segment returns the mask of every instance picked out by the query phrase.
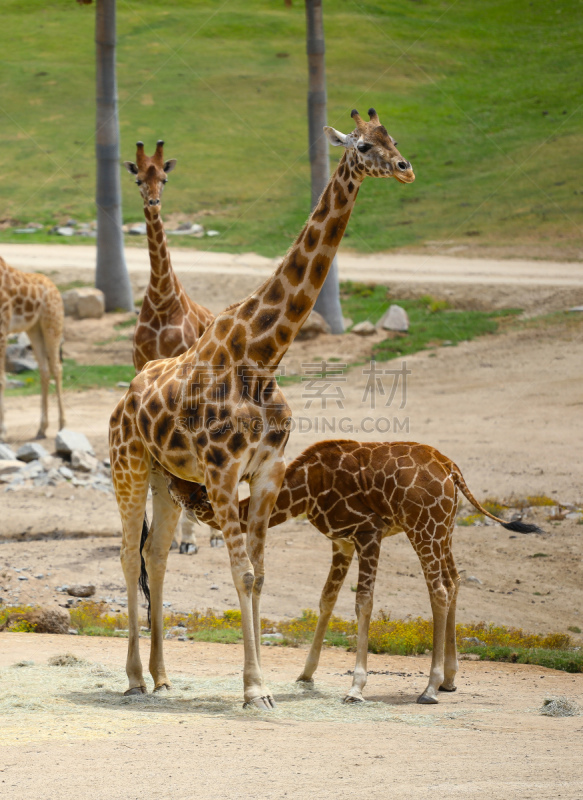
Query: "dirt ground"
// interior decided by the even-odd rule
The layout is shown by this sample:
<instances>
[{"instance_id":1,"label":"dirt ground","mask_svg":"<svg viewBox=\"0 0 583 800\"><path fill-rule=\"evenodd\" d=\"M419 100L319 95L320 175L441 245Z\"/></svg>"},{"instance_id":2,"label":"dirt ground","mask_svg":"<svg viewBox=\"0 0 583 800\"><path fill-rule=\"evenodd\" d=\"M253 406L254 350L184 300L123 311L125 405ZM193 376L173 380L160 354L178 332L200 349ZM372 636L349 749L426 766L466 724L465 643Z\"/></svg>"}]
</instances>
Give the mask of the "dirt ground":
<instances>
[{"instance_id":1,"label":"dirt ground","mask_svg":"<svg viewBox=\"0 0 583 800\"><path fill-rule=\"evenodd\" d=\"M537 714L545 697L563 695L582 703L583 677L528 666L461 662L459 691L429 709L413 704L428 674L429 657L370 656L366 705L357 709L341 705L342 690L348 687L355 655L329 648L323 655L316 694L299 696L293 684L305 657L304 649L264 648L266 677L281 703L270 717L240 710L242 651L240 645L166 642L167 662L177 688L164 697L122 701L126 641L0 633L0 786L9 798L122 798L341 797L350 795L412 797L563 798L583 798L577 739L583 730L581 717L553 719ZM286 452L290 459L319 438L407 439L430 443L457 461L475 495L514 502L529 495L547 495L559 506L582 507L580 449L583 376L583 323L576 314L569 322L550 326L540 324L406 357L407 391L400 385L390 408L384 406L395 374L378 375L386 393L371 407L362 366L343 373L341 407L332 399L324 410L301 382L285 387L296 425ZM125 607L125 587L119 561L119 519L113 494L63 485L0 493L0 596L10 602L65 603L56 587L73 582L91 582L113 610ZM453 550L464 578L458 605L459 622L485 620L541 632L583 628L582 533L578 520L549 521L550 508L529 514L546 533L516 537L498 526L456 527ZM275 528L268 538L263 613L274 618L297 616L303 608L316 608L329 563L330 546L323 536L300 520ZM487 268L476 262L476 283L462 281L456 261L450 282L432 284L432 295L440 285L451 301L467 307L522 306L531 315L583 303L580 264L548 268L549 286L538 266L505 282L503 264L489 283ZM208 530L200 527L198 555L170 554L165 597L175 610L236 608L225 548L210 548ZM376 605L397 618L431 613L419 564L404 535L386 541L377 580ZM129 342L113 340L119 316L99 323L67 321L65 355L82 362L129 363ZM107 456L107 420L123 389L66 394L68 426L86 433L100 458ZM366 361L373 340L349 335L294 343L286 365L298 373L303 363L333 358ZM224 266L206 274L186 271L215 312L232 300L229 293L256 286L267 265L238 256L241 274L228 284L217 278ZM14 446L33 437L38 426L39 397L6 399L8 443ZM353 566L339 600L338 613L352 618L356 572ZM47 667L48 656L70 651L89 662L78 669ZM51 277L58 283L80 276L74 265L54 262ZM51 403L48 448L52 448L57 410ZM145 274L137 268L131 274L137 289ZM403 364L394 360L377 368L399 370ZM424 292L411 280L401 291ZM147 662L148 640L142 640L143 660ZM20 661L34 661L27 667L11 666Z\"/></svg>"},{"instance_id":2,"label":"dirt ground","mask_svg":"<svg viewBox=\"0 0 583 800\"><path fill-rule=\"evenodd\" d=\"M418 706L414 701L425 684L430 657L369 656L368 702L360 706L344 706L340 700L349 683L355 655L334 648L324 651L314 691L306 693L294 683L307 653L304 649L264 648L265 674L279 704L271 714L242 710L239 695L242 646L166 641L166 662L175 687L162 695L122 698L126 641L12 633L0 635L0 720L2 727L0 782L2 795L13 800L75 800L86 797L103 800L155 797L165 800L256 798L331 798L358 797L432 800L436 796L451 798L485 797L497 800L556 798L579 800L583 794L580 758L581 716L549 719L538 712L546 698L566 696L579 704L583 698L583 677L530 666L461 661L457 690L435 706ZM47 658L69 651L84 661L75 667L47 666ZM149 641L142 640L142 658L147 659Z\"/></svg>"}]
</instances>

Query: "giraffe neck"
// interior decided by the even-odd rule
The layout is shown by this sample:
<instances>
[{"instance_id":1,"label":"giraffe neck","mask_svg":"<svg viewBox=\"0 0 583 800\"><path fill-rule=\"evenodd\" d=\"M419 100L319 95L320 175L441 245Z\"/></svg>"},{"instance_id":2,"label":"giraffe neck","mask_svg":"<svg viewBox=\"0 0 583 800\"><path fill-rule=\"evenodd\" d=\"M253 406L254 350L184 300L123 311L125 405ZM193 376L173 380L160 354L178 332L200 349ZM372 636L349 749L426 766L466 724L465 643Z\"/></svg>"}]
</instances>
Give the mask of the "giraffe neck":
<instances>
[{"instance_id":1,"label":"giraffe neck","mask_svg":"<svg viewBox=\"0 0 583 800\"><path fill-rule=\"evenodd\" d=\"M148 290L148 295L151 302L155 307L164 306L173 300L177 293L177 280L172 266L163 224L159 211L145 204L144 211L147 228L148 247L150 260L150 280Z\"/></svg>"},{"instance_id":2,"label":"giraffe neck","mask_svg":"<svg viewBox=\"0 0 583 800\"><path fill-rule=\"evenodd\" d=\"M307 318L314 305L345 231L361 183L365 175L364 168L354 154L346 152L323 192L317 205L297 239L275 272L257 291L242 302L226 310L207 328L196 349L199 360L219 367L257 366L272 368L277 366ZM192 357L191 352L184 355L185 361Z\"/></svg>"},{"instance_id":3,"label":"giraffe neck","mask_svg":"<svg viewBox=\"0 0 583 800\"><path fill-rule=\"evenodd\" d=\"M337 168L331 177L308 221L273 276L242 306L239 313L245 315L247 304L258 307L252 321L252 341L248 341L248 361L272 366L277 365L296 336L312 310L346 229L361 184L366 174L356 158L345 152Z\"/></svg>"}]
</instances>

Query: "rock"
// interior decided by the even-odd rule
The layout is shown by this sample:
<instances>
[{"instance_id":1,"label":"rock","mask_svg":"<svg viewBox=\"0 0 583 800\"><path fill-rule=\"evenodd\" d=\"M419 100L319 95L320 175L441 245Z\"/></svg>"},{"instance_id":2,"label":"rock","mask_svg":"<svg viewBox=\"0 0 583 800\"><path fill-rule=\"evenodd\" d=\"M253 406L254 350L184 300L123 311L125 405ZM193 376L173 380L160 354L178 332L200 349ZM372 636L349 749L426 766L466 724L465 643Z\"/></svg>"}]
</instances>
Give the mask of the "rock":
<instances>
[{"instance_id":1,"label":"rock","mask_svg":"<svg viewBox=\"0 0 583 800\"><path fill-rule=\"evenodd\" d=\"M583 305L579 305L581 306L576 306L569 309L570 312L583 312Z\"/></svg>"},{"instance_id":2,"label":"rock","mask_svg":"<svg viewBox=\"0 0 583 800\"><path fill-rule=\"evenodd\" d=\"M81 287L64 292L62 296L66 315L75 317L79 319L94 318L98 319L102 317L105 311L105 300L103 292L97 289L90 287Z\"/></svg>"},{"instance_id":3,"label":"rock","mask_svg":"<svg viewBox=\"0 0 583 800\"><path fill-rule=\"evenodd\" d=\"M409 328L409 319L406 311L400 305L392 304L389 308L377 323L377 327L378 327L384 330L394 331L407 332Z\"/></svg>"},{"instance_id":4,"label":"rock","mask_svg":"<svg viewBox=\"0 0 583 800\"><path fill-rule=\"evenodd\" d=\"M269 640L283 640L283 634L277 632L275 633L266 633L262 634L262 639Z\"/></svg>"},{"instance_id":5,"label":"rock","mask_svg":"<svg viewBox=\"0 0 583 800\"><path fill-rule=\"evenodd\" d=\"M219 231L213 230L208 230L206 233L207 236L211 237L215 237L220 235Z\"/></svg>"},{"instance_id":6,"label":"rock","mask_svg":"<svg viewBox=\"0 0 583 800\"><path fill-rule=\"evenodd\" d=\"M66 590L69 595L75 597L84 598L93 596L95 593L95 585L74 585L72 586L68 586Z\"/></svg>"},{"instance_id":7,"label":"rock","mask_svg":"<svg viewBox=\"0 0 583 800\"><path fill-rule=\"evenodd\" d=\"M366 320L359 323L352 328L351 333L361 336L367 336L372 335L376 333L376 328L370 321Z\"/></svg>"},{"instance_id":8,"label":"rock","mask_svg":"<svg viewBox=\"0 0 583 800\"><path fill-rule=\"evenodd\" d=\"M23 381L19 380L10 379L6 380L6 389L9 389L24 388L26 384Z\"/></svg>"},{"instance_id":9,"label":"rock","mask_svg":"<svg viewBox=\"0 0 583 800\"><path fill-rule=\"evenodd\" d=\"M80 450L73 450L71 453L71 464L72 468L85 472L93 472L99 465L99 460L88 452Z\"/></svg>"},{"instance_id":10,"label":"rock","mask_svg":"<svg viewBox=\"0 0 583 800\"><path fill-rule=\"evenodd\" d=\"M6 353L5 366L7 372L18 374L22 372L38 369L38 364L29 345L11 344L6 347Z\"/></svg>"},{"instance_id":11,"label":"rock","mask_svg":"<svg viewBox=\"0 0 583 800\"><path fill-rule=\"evenodd\" d=\"M68 226L64 226L60 227L56 227L55 234L68 237L75 235L75 228Z\"/></svg>"},{"instance_id":12,"label":"rock","mask_svg":"<svg viewBox=\"0 0 583 800\"><path fill-rule=\"evenodd\" d=\"M23 575L18 575L17 579L21 581L28 581L28 577Z\"/></svg>"},{"instance_id":13,"label":"rock","mask_svg":"<svg viewBox=\"0 0 583 800\"><path fill-rule=\"evenodd\" d=\"M24 469L24 463L19 460L14 460L4 459L0 461L0 482L9 482L12 480L12 476Z\"/></svg>"},{"instance_id":14,"label":"rock","mask_svg":"<svg viewBox=\"0 0 583 800\"><path fill-rule=\"evenodd\" d=\"M40 459L41 459L49 455L48 451L41 445L35 442L30 442L22 445L18 450L16 454L17 459L26 463Z\"/></svg>"},{"instance_id":15,"label":"rock","mask_svg":"<svg viewBox=\"0 0 583 800\"><path fill-rule=\"evenodd\" d=\"M219 590L219 586L217 584L213 584L210 586L210 590Z\"/></svg>"},{"instance_id":16,"label":"rock","mask_svg":"<svg viewBox=\"0 0 583 800\"><path fill-rule=\"evenodd\" d=\"M129 388L130 384L130 382L126 381L120 381L116 383L116 387L123 388Z\"/></svg>"},{"instance_id":17,"label":"rock","mask_svg":"<svg viewBox=\"0 0 583 800\"><path fill-rule=\"evenodd\" d=\"M74 474L71 469L64 465L60 467L59 467L58 471L62 477L66 479L67 480L71 480L74 476Z\"/></svg>"},{"instance_id":18,"label":"rock","mask_svg":"<svg viewBox=\"0 0 583 800\"><path fill-rule=\"evenodd\" d=\"M300 340L307 340L312 339L323 333L327 334L331 333L331 328L324 318L317 311L312 311L304 324L300 330L296 338Z\"/></svg>"},{"instance_id":19,"label":"rock","mask_svg":"<svg viewBox=\"0 0 583 800\"><path fill-rule=\"evenodd\" d=\"M480 660L480 656L479 654L469 653L459 654L459 660L475 661L479 661Z\"/></svg>"},{"instance_id":20,"label":"rock","mask_svg":"<svg viewBox=\"0 0 583 800\"><path fill-rule=\"evenodd\" d=\"M173 235L192 235L198 237L204 236L204 229L202 225L188 222L184 222L179 225L177 229L175 230L168 231L168 234Z\"/></svg>"},{"instance_id":21,"label":"rock","mask_svg":"<svg viewBox=\"0 0 583 800\"><path fill-rule=\"evenodd\" d=\"M478 585L482 585L482 581L476 577L474 576L469 576L465 578L466 582L473 583Z\"/></svg>"},{"instance_id":22,"label":"rock","mask_svg":"<svg viewBox=\"0 0 583 800\"><path fill-rule=\"evenodd\" d=\"M347 317L343 317L343 323L344 329L345 331L353 325L353 321L352 319Z\"/></svg>"},{"instance_id":23,"label":"rock","mask_svg":"<svg viewBox=\"0 0 583 800\"><path fill-rule=\"evenodd\" d=\"M139 222L141 223L137 223L127 226L123 226L130 235L147 235L147 226L145 222Z\"/></svg>"},{"instance_id":24,"label":"rock","mask_svg":"<svg viewBox=\"0 0 583 800\"><path fill-rule=\"evenodd\" d=\"M93 448L85 435L81 433L65 428L58 432L55 442L57 453L70 457L73 451L81 451L87 453L94 454Z\"/></svg>"},{"instance_id":25,"label":"rock","mask_svg":"<svg viewBox=\"0 0 583 800\"><path fill-rule=\"evenodd\" d=\"M7 460L16 461L16 455L12 449L7 445L0 443L0 460Z\"/></svg>"}]
</instances>

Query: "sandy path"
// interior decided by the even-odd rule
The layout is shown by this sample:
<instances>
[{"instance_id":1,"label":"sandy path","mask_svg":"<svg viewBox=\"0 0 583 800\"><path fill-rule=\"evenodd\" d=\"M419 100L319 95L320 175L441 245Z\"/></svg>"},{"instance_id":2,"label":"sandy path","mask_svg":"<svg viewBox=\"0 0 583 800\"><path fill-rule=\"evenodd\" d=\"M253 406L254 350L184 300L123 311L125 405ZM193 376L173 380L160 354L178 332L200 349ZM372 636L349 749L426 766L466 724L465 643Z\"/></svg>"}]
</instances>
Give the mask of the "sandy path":
<instances>
[{"instance_id":1,"label":"sandy path","mask_svg":"<svg viewBox=\"0 0 583 800\"><path fill-rule=\"evenodd\" d=\"M69 638L24 634L1 634L0 667L4 680L12 683L15 668L29 709L3 699L0 718L5 735L0 751L0 787L11 800L89 797L99 800L158 797L162 800L256 798L326 798L353 797L411 799L485 797L500 800L549 797L579 800L583 792L578 751L582 717L548 718L536 714L546 696L565 695L580 702L583 695L583 677L520 665L461 662L457 694L445 695L439 706L416 706L416 694L423 686L430 658L370 656L370 671L391 673L370 675L364 707L343 706L339 701L351 678L344 673L353 666L353 654L326 649L317 678L318 696L297 695L293 682L303 662L306 651L266 647L263 660L268 680L277 688L278 710L272 715L241 711L236 687L240 684L241 646L167 642L167 665L178 686L164 697L139 699L126 705L119 698L126 644L123 640ZM47 657L67 651L115 669L97 673L89 669L45 667ZM207 694L212 684L231 687L220 699ZM8 666L22 659L34 659L37 666L16 668ZM142 654L147 657L147 642L143 640ZM43 676L46 688L43 711ZM37 683L28 688L34 674ZM29 708L36 699L38 710Z\"/></svg>"}]
</instances>

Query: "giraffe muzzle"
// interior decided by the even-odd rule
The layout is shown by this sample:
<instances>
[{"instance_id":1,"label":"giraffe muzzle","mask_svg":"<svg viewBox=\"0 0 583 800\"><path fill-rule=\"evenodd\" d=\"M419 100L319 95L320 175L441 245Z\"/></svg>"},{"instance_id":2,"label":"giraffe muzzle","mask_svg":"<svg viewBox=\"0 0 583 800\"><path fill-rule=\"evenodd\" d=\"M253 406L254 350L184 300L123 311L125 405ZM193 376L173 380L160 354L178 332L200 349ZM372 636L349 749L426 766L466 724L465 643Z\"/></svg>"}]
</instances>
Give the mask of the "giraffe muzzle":
<instances>
[{"instance_id":1,"label":"giraffe muzzle","mask_svg":"<svg viewBox=\"0 0 583 800\"><path fill-rule=\"evenodd\" d=\"M149 201L149 205L152 206L156 206L160 204L160 200L158 199L150 199Z\"/></svg>"}]
</instances>

